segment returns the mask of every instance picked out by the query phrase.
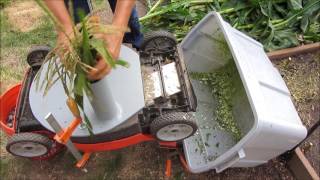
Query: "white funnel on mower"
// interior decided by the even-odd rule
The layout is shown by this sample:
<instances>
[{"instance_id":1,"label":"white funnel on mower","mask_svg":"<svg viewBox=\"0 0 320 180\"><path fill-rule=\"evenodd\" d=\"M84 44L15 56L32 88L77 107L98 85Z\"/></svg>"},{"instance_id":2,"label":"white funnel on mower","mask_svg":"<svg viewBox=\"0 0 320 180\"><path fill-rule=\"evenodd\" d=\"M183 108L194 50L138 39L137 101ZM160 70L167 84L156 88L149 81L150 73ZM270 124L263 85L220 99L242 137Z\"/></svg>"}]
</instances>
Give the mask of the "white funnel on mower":
<instances>
[{"instance_id":1,"label":"white funnel on mower","mask_svg":"<svg viewBox=\"0 0 320 180\"><path fill-rule=\"evenodd\" d=\"M99 120L100 119L107 119L105 120L111 119L115 117L120 116L120 107L118 103L117 103L111 90L109 86L110 85L107 80L108 79L104 78L96 82L91 85L93 93L93 99L91 100L91 104L95 113Z\"/></svg>"},{"instance_id":2,"label":"white funnel on mower","mask_svg":"<svg viewBox=\"0 0 320 180\"><path fill-rule=\"evenodd\" d=\"M120 57L130 64L130 68L118 67L112 70L111 73L92 85L94 96L93 101L90 102L86 96L84 99L84 110L92 125L94 134L101 134L109 131L123 123L139 111L144 107L144 97L140 66L139 55L131 49L125 46L121 46ZM46 96L43 97L43 91L36 91L36 82L33 82L30 88L29 100L32 111L37 120L46 128L53 131L50 125L46 122L45 118L48 113L52 113L62 127L67 127L73 119L73 117L66 104L66 96L62 86L61 82L57 82L48 92ZM74 132L72 136L75 137L89 137L88 129L78 127ZM40 77L41 79L45 78L46 64Z\"/></svg>"}]
</instances>

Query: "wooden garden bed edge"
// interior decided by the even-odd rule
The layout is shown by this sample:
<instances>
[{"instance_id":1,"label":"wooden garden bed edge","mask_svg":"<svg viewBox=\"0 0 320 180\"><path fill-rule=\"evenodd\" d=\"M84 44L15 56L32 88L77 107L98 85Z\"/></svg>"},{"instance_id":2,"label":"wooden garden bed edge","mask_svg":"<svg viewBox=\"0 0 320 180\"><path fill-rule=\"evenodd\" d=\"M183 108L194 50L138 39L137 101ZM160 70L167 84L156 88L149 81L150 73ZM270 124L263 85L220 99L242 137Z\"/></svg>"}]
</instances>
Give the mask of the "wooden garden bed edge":
<instances>
[{"instance_id":1,"label":"wooden garden bed edge","mask_svg":"<svg viewBox=\"0 0 320 180\"><path fill-rule=\"evenodd\" d=\"M316 42L316 43L304 45L299 46L291 48L284 49L270 52L268 53L267 54L270 60L274 60L283 58L296 55L303 53L311 52L313 51L320 50L320 42Z\"/></svg>"},{"instance_id":2,"label":"wooden garden bed edge","mask_svg":"<svg viewBox=\"0 0 320 180\"><path fill-rule=\"evenodd\" d=\"M299 147L297 148L296 148L291 159L288 161L288 165L290 169L294 175L298 180L307 180L309 179L318 180L320 179L314 168L312 166Z\"/></svg>"}]
</instances>

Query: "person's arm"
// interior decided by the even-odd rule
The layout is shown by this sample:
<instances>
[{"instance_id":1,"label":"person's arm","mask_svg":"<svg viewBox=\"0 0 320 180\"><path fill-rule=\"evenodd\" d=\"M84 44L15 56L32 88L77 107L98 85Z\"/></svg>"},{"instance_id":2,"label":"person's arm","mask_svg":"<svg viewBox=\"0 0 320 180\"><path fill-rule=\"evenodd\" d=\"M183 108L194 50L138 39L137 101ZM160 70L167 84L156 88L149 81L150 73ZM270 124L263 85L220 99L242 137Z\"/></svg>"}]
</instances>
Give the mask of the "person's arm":
<instances>
[{"instance_id":1,"label":"person's arm","mask_svg":"<svg viewBox=\"0 0 320 180\"><path fill-rule=\"evenodd\" d=\"M68 11L65 5L64 0L45 0L45 2L47 6L60 23L62 25L63 31L62 30L58 28L57 27L58 33L58 41L65 38L65 34L63 32L64 30L66 34L71 34L71 33L73 29L73 23Z\"/></svg>"},{"instance_id":2,"label":"person's arm","mask_svg":"<svg viewBox=\"0 0 320 180\"><path fill-rule=\"evenodd\" d=\"M117 2L115 11L114 16L112 23L113 25L122 27L126 27L128 26L128 22L133 8L135 4L135 0L118 0Z\"/></svg>"},{"instance_id":3,"label":"person's arm","mask_svg":"<svg viewBox=\"0 0 320 180\"><path fill-rule=\"evenodd\" d=\"M129 19L131 15L132 10L135 4L135 0L118 0L116 6L112 23L112 25L119 27L122 29L125 28L127 28ZM119 33L121 34L115 35L110 37L112 41L109 43L114 43L118 46L113 47L113 49L111 50L114 57L114 58L118 58L120 47L121 46L124 35L124 33ZM107 43L108 41L108 36L107 38Z\"/></svg>"},{"instance_id":4,"label":"person's arm","mask_svg":"<svg viewBox=\"0 0 320 180\"><path fill-rule=\"evenodd\" d=\"M63 0L45 0L45 2L48 7L53 14L62 25L66 33L72 36L73 24L72 20L66 7ZM118 0L117 3L112 24L112 25L120 27L127 27L130 16L133 8L135 4L135 0ZM104 38L108 45L108 49L114 59L117 59L119 55L120 49L124 35L124 33L118 33L113 35L106 35ZM106 75L111 71L111 68L101 57L97 59L97 64L94 66L96 70L91 70L88 74L88 78L92 80L102 79ZM58 29L58 43L68 43L65 35L62 31Z\"/></svg>"},{"instance_id":5,"label":"person's arm","mask_svg":"<svg viewBox=\"0 0 320 180\"><path fill-rule=\"evenodd\" d=\"M135 0L118 0L116 6L112 23L112 25L123 28L128 26L128 22L133 8L135 4ZM104 38L106 41L108 45L108 49L111 54L113 58L117 59L119 55L121 45L123 40L124 34L125 33L116 33L118 34L110 35L106 35ZM100 59L98 59L98 61L95 67L97 70L93 70L88 74L90 79L100 79L102 78L111 71L111 67L110 67L106 64L104 60Z\"/></svg>"}]
</instances>

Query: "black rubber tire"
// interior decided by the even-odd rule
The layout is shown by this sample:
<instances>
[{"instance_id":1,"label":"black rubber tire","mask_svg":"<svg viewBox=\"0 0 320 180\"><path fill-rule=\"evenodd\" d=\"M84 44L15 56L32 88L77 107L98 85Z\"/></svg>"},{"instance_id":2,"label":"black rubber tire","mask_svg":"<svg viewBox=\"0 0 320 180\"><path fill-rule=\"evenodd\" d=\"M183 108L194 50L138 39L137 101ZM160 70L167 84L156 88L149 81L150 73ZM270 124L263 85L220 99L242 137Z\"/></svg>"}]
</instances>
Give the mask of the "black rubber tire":
<instances>
[{"instance_id":1,"label":"black rubber tire","mask_svg":"<svg viewBox=\"0 0 320 180\"><path fill-rule=\"evenodd\" d=\"M161 138L157 136L158 131L166 126L174 124L184 124L188 125L192 127L192 133L191 133L184 137L180 139L177 139L169 142L174 142L181 141L191 136L196 132L198 128L195 117L189 113L183 112L170 112L172 113L167 113L162 115L162 116L157 117L151 122L150 127L150 131L153 136L157 139L161 141L168 141Z\"/></svg>"},{"instance_id":2,"label":"black rubber tire","mask_svg":"<svg viewBox=\"0 0 320 180\"><path fill-rule=\"evenodd\" d=\"M42 46L35 46L30 49L28 54L27 57L27 61L29 65L29 66L34 67L41 66L45 59L46 55L50 52L51 48L50 47L45 45L40 45Z\"/></svg>"},{"instance_id":3,"label":"black rubber tire","mask_svg":"<svg viewBox=\"0 0 320 180\"><path fill-rule=\"evenodd\" d=\"M49 153L52 146L52 140L51 140L47 137L46 136L34 133L17 133L19 134L15 134L9 138L8 142L7 140L6 150L13 155L23 157L30 158L34 158L43 156L48 154ZM47 151L44 153L40 155L36 156L24 156L17 154L14 151L13 153L10 147L18 143L24 143L26 142L30 142L35 143L41 145L46 148Z\"/></svg>"},{"instance_id":4,"label":"black rubber tire","mask_svg":"<svg viewBox=\"0 0 320 180\"><path fill-rule=\"evenodd\" d=\"M171 46L172 49L176 47L177 43L177 41L174 35L167 31L163 30L158 30L160 31L151 31L144 34L144 40L142 44L141 45L140 49L141 51L147 53L151 53L149 52L148 51L148 46L152 45L149 43L151 43L159 39L163 39L166 43L167 45Z\"/></svg>"}]
</instances>

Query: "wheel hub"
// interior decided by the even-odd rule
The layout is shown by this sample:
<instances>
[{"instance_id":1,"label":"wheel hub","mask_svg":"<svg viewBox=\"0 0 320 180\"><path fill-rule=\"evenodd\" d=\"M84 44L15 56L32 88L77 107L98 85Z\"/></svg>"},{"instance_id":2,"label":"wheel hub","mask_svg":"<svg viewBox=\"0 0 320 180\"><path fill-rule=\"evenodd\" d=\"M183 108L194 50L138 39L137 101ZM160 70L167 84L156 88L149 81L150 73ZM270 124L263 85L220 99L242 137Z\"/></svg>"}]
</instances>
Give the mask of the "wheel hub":
<instances>
[{"instance_id":1,"label":"wheel hub","mask_svg":"<svg viewBox=\"0 0 320 180\"><path fill-rule=\"evenodd\" d=\"M14 153L16 155L26 157L37 157L46 154L48 151L47 147L41 144L34 142L19 142L10 146L10 152Z\"/></svg>"},{"instance_id":2,"label":"wheel hub","mask_svg":"<svg viewBox=\"0 0 320 180\"><path fill-rule=\"evenodd\" d=\"M165 141L175 141L183 139L189 136L193 133L193 127L187 124L182 124L182 123L180 124L174 124L168 125L160 129L157 133L157 137L162 140Z\"/></svg>"}]
</instances>

